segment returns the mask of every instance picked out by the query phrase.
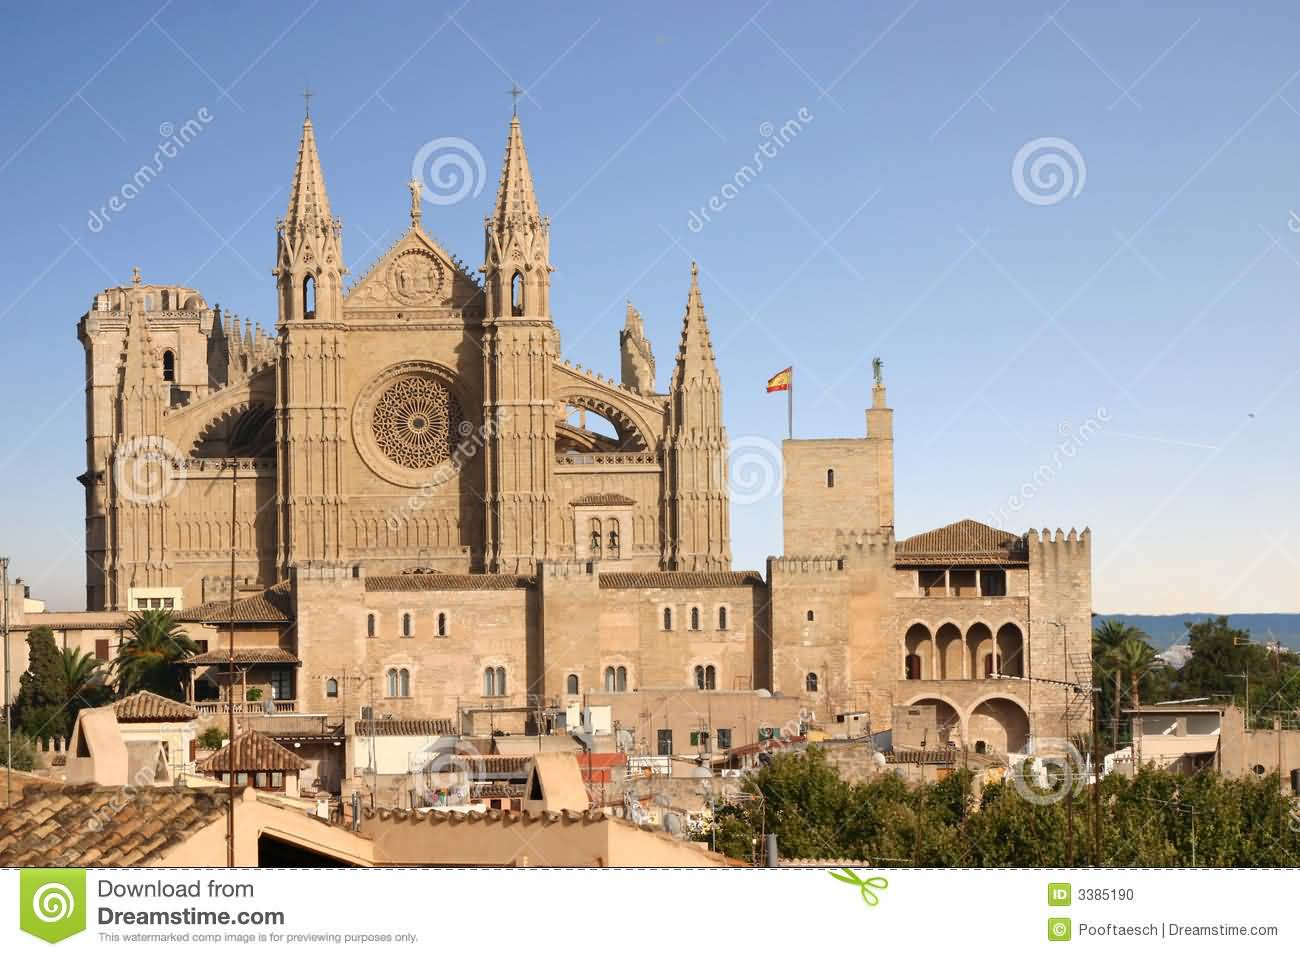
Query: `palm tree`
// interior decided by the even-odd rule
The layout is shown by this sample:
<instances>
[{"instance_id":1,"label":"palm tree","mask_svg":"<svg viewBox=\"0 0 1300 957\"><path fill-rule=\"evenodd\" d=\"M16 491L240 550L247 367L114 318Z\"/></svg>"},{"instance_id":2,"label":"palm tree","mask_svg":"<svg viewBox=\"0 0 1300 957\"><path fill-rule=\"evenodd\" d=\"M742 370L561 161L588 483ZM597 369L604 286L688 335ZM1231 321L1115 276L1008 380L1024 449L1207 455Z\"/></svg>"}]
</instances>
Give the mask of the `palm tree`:
<instances>
[{"instance_id":1,"label":"palm tree","mask_svg":"<svg viewBox=\"0 0 1300 957\"><path fill-rule=\"evenodd\" d=\"M1118 750L1122 686L1124 671L1119 665L1122 660L1115 651L1127 641L1136 640L1145 644L1148 636L1143 630L1116 619L1105 619L1094 628L1092 647L1094 666L1101 674L1113 678L1114 686L1111 718L1112 730L1112 750Z\"/></svg>"},{"instance_id":2,"label":"palm tree","mask_svg":"<svg viewBox=\"0 0 1300 957\"><path fill-rule=\"evenodd\" d=\"M82 707L97 707L107 702L111 695L107 682L107 676L101 662L90 654L73 648L62 648L60 652L59 662L62 685L61 694L67 703L66 708L69 714L67 729L69 734Z\"/></svg>"},{"instance_id":3,"label":"palm tree","mask_svg":"<svg viewBox=\"0 0 1300 957\"><path fill-rule=\"evenodd\" d=\"M1140 637L1131 636L1125 638L1107 652L1106 660L1113 673L1116 685L1116 721L1118 721L1119 709L1118 693L1122 675L1127 675L1130 686L1131 707L1136 710L1140 708L1140 685L1142 680L1155 666L1157 659L1155 650Z\"/></svg>"},{"instance_id":4,"label":"palm tree","mask_svg":"<svg viewBox=\"0 0 1300 957\"><path fill-rule=\"evenodd\" d=\"M168 610L148 610L133 615L126 624L131 634L120 646L113 668L118 693L124 695L143 689L177 700L183 700L184 686L179 661L199 650Z\"/></svg>"}]
</instances>

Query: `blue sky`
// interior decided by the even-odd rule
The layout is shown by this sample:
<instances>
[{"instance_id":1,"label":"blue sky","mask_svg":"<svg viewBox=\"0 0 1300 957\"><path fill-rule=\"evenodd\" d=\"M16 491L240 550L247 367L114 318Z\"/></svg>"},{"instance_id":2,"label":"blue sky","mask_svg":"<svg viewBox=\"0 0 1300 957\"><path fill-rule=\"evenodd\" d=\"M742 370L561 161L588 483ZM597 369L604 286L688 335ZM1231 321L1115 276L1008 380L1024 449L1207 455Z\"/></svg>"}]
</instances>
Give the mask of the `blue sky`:
<instances>
[{"instance_id":1,"label":"blue sky","mask_svg":"<svg viewBox=\"0 0 1300 957\"><path fill-rule=\"evenodd\" d=\"M519 106L541 205L552 215L553 309L568 359L617 375L617 335L627 297L642 311L666 385L693 258L699 262L733 441L782 438L785 403L762 389L768 374L795 365L797 434L861 435L873 355L882 355L895 418L899 535L971 516L1012 528L1092 526L1095 609L1109 612L1300 611L1300 511L1295 504L1300 386L1300 52L1294 44L1300 14L1289 3L947 2L647 4L342 4L34 6L8 18L0 81L9 92L0 129L0 549L52 607L82 607L83 358L74 326L98 289L125 282L137 264L147 280L193 284L225 308L273 326L274 220L284 213L307 81L327 180L351 269L359 275L404 229L413 156L436 137L462 137L485 158L487 187L455 204L425 207L425 228L476 267L509 119L512 81L527 90ZM212 121L103 229L87 224L175 128L204 111ZM772 495L733 509L735 564L752 568L780 549L780 497ZM784 124L803 115L800 127L702 226L693 218ZM1066 179L1034 188L1012 165L1022 146L1052 137L1029 156L1066 162Z\"/></svg>"}]
</instances>

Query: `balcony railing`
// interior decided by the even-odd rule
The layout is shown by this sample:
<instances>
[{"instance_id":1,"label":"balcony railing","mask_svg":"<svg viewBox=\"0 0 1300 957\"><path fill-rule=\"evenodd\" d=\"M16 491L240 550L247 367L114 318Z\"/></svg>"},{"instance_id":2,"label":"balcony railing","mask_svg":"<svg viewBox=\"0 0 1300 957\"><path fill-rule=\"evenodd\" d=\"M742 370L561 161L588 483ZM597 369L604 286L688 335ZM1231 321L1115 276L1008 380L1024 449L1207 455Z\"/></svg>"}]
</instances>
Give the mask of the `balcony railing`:
<instances>
[{"instance_id":1,"label":"balcony railing","mask_svg":"<svg viewBox=\"0 0 1300 957\"><path fill-rule=\"evenodd\" d=\"M192 703L195 708L201 716L223 715L229 713L229 703L222 701L204 701ZM254 702L234 702L234 711L235 715L262 715L267 713L265 700ZM275 714L290 714L298 712L298 704L297 700L272 699L270 703Z\"/></svg>"}]
</instances>

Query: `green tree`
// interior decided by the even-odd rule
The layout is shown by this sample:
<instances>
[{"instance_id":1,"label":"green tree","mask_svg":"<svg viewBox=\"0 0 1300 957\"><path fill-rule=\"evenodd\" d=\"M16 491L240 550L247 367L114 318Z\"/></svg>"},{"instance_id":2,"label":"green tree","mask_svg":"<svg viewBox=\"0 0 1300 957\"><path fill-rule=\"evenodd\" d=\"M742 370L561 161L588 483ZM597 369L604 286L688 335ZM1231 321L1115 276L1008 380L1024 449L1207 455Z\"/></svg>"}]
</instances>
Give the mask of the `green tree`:
<instances>
[{"instance_id":1,"label":"green tree","mask_svg":"<svg viewBox=\"0 0 1300 957\"><path fill-rule=\"evenodd\" d=\"M1157 666L1156 654L1153 648L1140 638L1127 637L1107 653L1107 661L1116 672L1127 676L1129 683L1131 708L1138 709L1141 704L1141 689L1142 681L1151 670Z\"/></svg>"},{"instance_id":2,"label":"green tree","mask_svg":"<svg viewBox=\"0 0 1300 957\"><path fill-rule=\"evenodd\" d=\"M123 695L142 690L147 690L175 700L184 700L184 672L178 661L197 652L197 647L168 610L148 610L133 615L128 621L129 637L122 642L113 665L113 674L119 694Z\"/></svg>"},{"instance_id":3,"label":"green tree","mask_svg":"<svg viewBox=\"0 0 1300 957\"><path fill-rule=\"evenodd\" d=\"M36 752L31 740L15 730L12 739L12 766L14 770L23 771L34 771L36 766ZM9 741L4 727L0 725L0 767L7 767L10 750L8 745Z\"/></svg>"},{"instance_id":4,"label":"green tree","mask_svg":"<svg viewBox=\"0 0 1300 957\"><path fill-rule=\"evenodd\" d=\"M1113 691L1109 699L1104 695L1100 696L1098 719L1098 727L1111 727L1112 748L1118 749L1122 717L1122 690L1124 675L1122 668L1118 667L1115 652L1125 641L1134 639L1146 642L1149 637L1143 630L1115 619L1101 619L1093 630L1092 653L1094 668L1099 678L1109 682Z\"/></svg>"},{"instance_id":5,"label":"green tree","mask_svg":"<svg viewBox=\"0 0 1300 957\"><path fill-rule=\"evenodd\" d=\"M28 667L20 677L18 691L13 704L13 725L30 738L66 737L72 729L65 710L68 700L63 679L62 659L52 631L46 626L34 628L28 635Z\"/></svg>"},{"instance_id":6,"label":"green tree","mask_svg":"<svg viewBox=\"0 0 1300 957\"><path fill-rule=\"evenodd\" d=\"M90 654L73 648L65 648L60 651L60 662L62 686L62 693L66 702L69 730L73 726L80 710L85 707L98 707L108 702L112 696L103 664Z\"/></svg>"}]
</instances>

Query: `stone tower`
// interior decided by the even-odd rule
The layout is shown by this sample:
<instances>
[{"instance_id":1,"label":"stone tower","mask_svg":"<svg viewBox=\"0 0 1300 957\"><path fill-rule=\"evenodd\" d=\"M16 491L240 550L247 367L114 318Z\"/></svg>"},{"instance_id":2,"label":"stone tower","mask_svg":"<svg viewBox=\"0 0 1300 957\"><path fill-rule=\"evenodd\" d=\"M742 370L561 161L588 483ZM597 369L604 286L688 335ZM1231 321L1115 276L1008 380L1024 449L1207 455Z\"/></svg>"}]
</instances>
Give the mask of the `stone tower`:
<instances>
[{"instance_id":1,"label":"stone tower","mask_svg":"<svg viewBox=\"0 0 1300 957\"><path fill-rule=\"evenodd\" d=\"M485 222L485 314L483 322L484 425L489 432L485 465L486 519L484 565L489 572L531 572L536 560L552 557L557 546L553 480L557 427L552 377L559 354L559 339L550 314L549 221L540 214L517 115L511 121L494 212Z\"/></svg>"},{"instance_id":2,"label":"stone tower","mask_svg":"<svg viewBox=\"0 0 1300 957\"><path fill-rule=\"evenodd\" d=\"M691 283L677 358L670 384L664 450L665 457L663 563L665 569L693 571L725 570L730 568L729 502L727 488L727 437L722 422L721 387L698 283L698 268L692 263Z\"/></svg>"},{"instance_id":3,"label":"stone tower","mask_svg":"<svg viewBox=\"0 0 1300 957\"><path fill-rule=\"evenodd\" d=\"M311 120L305 119L286 217L277 224L278 240L276 275L279 307L279 360L277 366L277 564L281 575L287 575L290 566L306 561L341 559L344 500L342 457L347 416L343 392L345 349L342 276L347 272L341 249L341 223L331 212Z\"/></svg>"},{"instance_id":4,"label":"stone tower","mask_svg":"<svg viewBox=\"0 0 1300 957\"><path fill-rule=\"evenodd\" d=\"M624 387L645 395L655 394L655 361L651 345L645 334L642 320L638 311L628 301L624 328L619 336L621 359L621 380Z\"/></svg>"},{"instance_id":5,"label":"stone tower","mask_svg":"<svg viewBox=\"0 0 1300 957\"><path fill-rule=\"evenodd\" d=\"M167 406L167 387L159 370L141 296L129 299L126 335L118 381L113 450L107 478L109 494L109 591L112 607L125 607L128 588L163 585L165 573L164 509L165 484L170 481L171 456L161 442L163 413Z\"/></svg>"}]
</instances>

